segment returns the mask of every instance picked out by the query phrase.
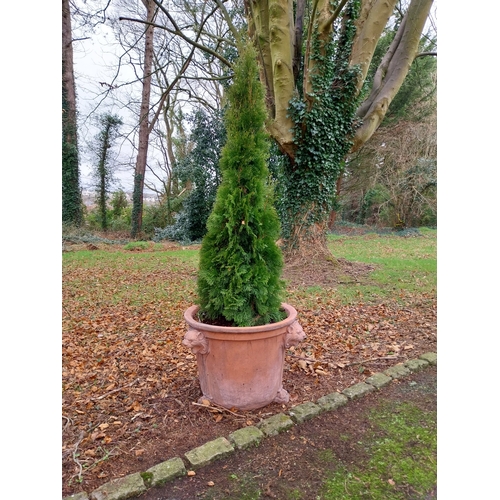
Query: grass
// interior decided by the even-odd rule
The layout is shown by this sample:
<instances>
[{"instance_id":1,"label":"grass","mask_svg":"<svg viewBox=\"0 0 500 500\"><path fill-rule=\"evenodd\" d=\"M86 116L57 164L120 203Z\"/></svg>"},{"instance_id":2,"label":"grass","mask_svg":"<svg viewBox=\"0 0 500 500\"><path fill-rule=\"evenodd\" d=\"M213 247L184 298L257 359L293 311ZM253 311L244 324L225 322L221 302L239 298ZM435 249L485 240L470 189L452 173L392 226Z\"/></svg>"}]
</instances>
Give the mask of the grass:
<instances>
[{"instance_id":1,"label":"grass","mask_svg":"<svg viewBox=\"0 0 500 500\"><path fill-rule=\"evenodd\" d=\"M340 284L336 291L337 298L343 303L361 300L367 302L387 297L403 297L409 294L435 294L437 282L437 231L421 227L419 236L405 238L394 234L386 235L369 234L362 236L343 236L329 235L329 247L335 257L375 265L376 269L369 275L369 284Z\"/></svg>"},{"instance_id":2,"label":"grass","mask_svg":"<svg viewBox=\"0 0 500 500\"><path fill-rule=\"evenodd\" d=\"M313 305L324 300L334 299L342 304L374 302L386 298L403 298L416 294L435 295L437 279L437 230L421 228L418 236L405 238L394 234L385 235L369 234L362 236L343 236L329 235L329 247L335 257L375 265L376 269L361 283L352 283L352 279L346 279L346 284L341 284L333 291L314 286L299 291L293 290L287 294L286 300L295 304ZM160 245L149 245L145 251L126 251L127 245L123 245L117 250L82 250L63 253L63 269L70 270L78 269L82 271L81 281L75 280L68 286L77 287L86 284L91 286L95 293L94 298L114 304L122 300L138 305L151 301L166 300L177 301L184 297L191 296L199 260L198 248L185 247L178 250L166 250ZM127 276L137 275L135 282L122 287L114 287L112 297L105 297L101 289L112 273L123 273Z\"/></svg>"},{"instance_id":3,"label":"grass","mask_svg":"<svg viewBox=\"0 0 500 500\"><path fill-rule=\"evenodd\" d=\"M375 500L396 500L410 498L422 498L437 482L437 412L426 412L409 403L401 403L396 407L383 406L371 414L370 419L374 423L376 436L365 440L363 445L370 459L362 467L345 465L325 482L322 499L327 500L368 499Z\"/></svg>"},{"instance_id":4,"label":"grass","mask_svg":"<svg viewBox=\"0 0 500 500\"><path fill-rule=\"evenodd\" d=\"M372 427L367 433L356 437L358 446L364 451L365 459L360 459L355 462L343 463L330 448L318 450L317 455L320 463L325 465L317 471L321 478L322 485L317 492L308 491L308 484L302 484L298 487L282 484L279 498L286 500L299 500L312 497L307 495L315 494L315 500L405 500L409 498L422 498L437 485L437 411L426 411L414 404L402 401L397 403L384 401L367 415ZM203 495L204 500L255 500L266 497L256 477L250 473L234 474L228 475L229 487L223 494L218 488ZM348 440L355 439L343 435Z\"/></svg>"}]
</instances>

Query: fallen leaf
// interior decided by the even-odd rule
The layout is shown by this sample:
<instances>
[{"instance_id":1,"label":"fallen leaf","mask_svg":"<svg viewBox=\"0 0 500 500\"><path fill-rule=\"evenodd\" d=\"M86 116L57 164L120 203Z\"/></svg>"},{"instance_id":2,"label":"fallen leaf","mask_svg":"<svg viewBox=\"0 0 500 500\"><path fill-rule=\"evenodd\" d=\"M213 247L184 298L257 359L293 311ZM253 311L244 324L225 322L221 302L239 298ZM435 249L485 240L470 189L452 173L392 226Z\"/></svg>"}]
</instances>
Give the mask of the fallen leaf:
<instances>
[{"instance_id":1,"label":"fallen leaf","mask_svg":"<svg viewBox=\"0 0 500 500\"><path fill-rule=\"evenodd\" d=\"M103 423L98 426L101 430L103 430L109 427L109 424L107 423Z\"/></svg>"},{"instance_id":2,"label":"fallen leaf","mask_svg":"<svg viewBox=\"0 0 500 500\"><path fill-rule=\"evenodd\" d=\"M145 449L137 449L139 450L135 450L135 455L138 457L143 455L145 451Z\"/></svg>"},{"instance_id":3,"label":"fallen leaf","mask_svg":"<svg viewBox=\"0 0 500 500\"><path fill-rule=\"evenodd\" d=\"M298 361L299 366L304 370L307 371L307 365L306 361L301 359L301 360Z\"/></svg>"}]
</instances>

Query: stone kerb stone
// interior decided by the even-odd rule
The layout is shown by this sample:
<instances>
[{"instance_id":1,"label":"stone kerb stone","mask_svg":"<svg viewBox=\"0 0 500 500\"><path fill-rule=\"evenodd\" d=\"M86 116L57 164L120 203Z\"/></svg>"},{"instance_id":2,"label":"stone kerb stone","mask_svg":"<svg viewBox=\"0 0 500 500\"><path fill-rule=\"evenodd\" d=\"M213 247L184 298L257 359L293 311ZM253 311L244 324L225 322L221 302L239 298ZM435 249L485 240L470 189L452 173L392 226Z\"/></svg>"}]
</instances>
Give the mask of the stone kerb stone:
<instances>
[{"instance_id":1,"label":"stone kerb stone","mask_svg":"<svg viewBox=\"0 0 500 500\"><path fill-rule=\"evenodd\" d=\"M139 472L120 478L111 480L95 490L90 494L90 500L123 500L137 496L146 491L147 490L140 472Z\"/></svg>"},{"instance_id":2,"label":"stone kerb stone","mask_svg":"<svg viewBox=\"0 0 500 500\"><path fill-rule=\"evenodd\" d=\"M376 373L366 379L365 383L372 385L376 388L379 389L384 386L388 384L392 381L392 378L388 376L383 373Z\"/></svg>"},{"instance_id":3,"label":"stone kerb stone","mask_svg":"<svg viewBox=\"0 0 500 500\"><path fill-rule=\"evenodd\" d=\"M429 362L423 359L412 359L407 361L403 364L411 371L414 372L419 371L428 366Z\"/></svg>"},{"instance_id":4,"label":"stone kerb stone","mask_svg":"<svg viewBox=\"0 0 500 500\"><path fill-rule=\"evenodd\" d=\"M348 402L348 397L342 394L335 392L329 394L322 397L317 400L317 404L319 404L324 411L329 411L334 410L344 405Z\"/></svg>"},{"instance_id":5,"label":"stone kerb stone","mask_svg":"<svg viewBox=\"0 0 500 500\"><path fill-rule=\"evenodd\" d=\"M290 417L284 414L280 413L270 417L264 420L258 424L259 429L267 436L274 436L290 428L294 425Z\"/></svg>"},{"instance_id":6,"label":"stone kerb stone","mask_svg":"<svg viewBox=\"0 0 500 500\"><path fill-rule=\"evenodd\" d=\"M85 492L81 492L79 493L73 494L69 496L63 498L63 500L89 500L88 494Z\"/></svg>"},{"instance_id":7,"label":"stone kerb stone","mask_svg":"<svg viewBox=\"0 0 500 500\"><path fill-rule=\"evenodd\" d=\"M237 449L246 449L252 446L258 446L260 442L264 435L257 427L253 426L250 426L239 429L228 436L230 442L234 444Z\"/></svg>"},{"instance_id":8,"label":"stone kerb stone","mask_svg":"<svg viewBox=\"0 0 500 500\"><path fill-rule=\"evenodd\" d=\"M301 423L319 414L322 410L321 406L311 402L307 402L293 407L288 411L290 416L295 423Z\"/></svg>"},{"instance_id":9,"label":"stone kerb stone","mask_svg":"<svg viewBox=\"0 0 500 500\"><path fill-rule=\"evenodd\" d=\"M209 464L215 460L220 459L234 452L234 448L226 438L222 437L217 439L216 439L187 452L185 456L194 470Z\"/></svg>"},{"instance_id":10,"label":"stone kerb stone","mask_svg":"<svg viewBox=\"0 0 500 500\"><path fill-rule=\"evenodd\" d=\"M346 395L350 399L355 399L375 390L375 386L362 382L361 382L345 389L342 393Z\"/></svg>"},{"instance_id":11,"label":"stone kerb stone","mask_svg":"<svg viewBox=\"0 0 500 500\"><path fill-rule=\"evenodd\" d=\"M186 475L186 470L182 458L176 457L160 463L148 469L143 476L144 480L148 487L160 486L173 479Z\"/></svg>"},{"instance_id":12,"label":"stone kerb stone","mask_svg":"<svg viewBox=\"0 0 500 500\"><path fill-rule=\"evenodd\" d=\"M393 379L397 379L409 375L411 372L407 367L406 368L402 362L391 367L384 371L384 374L392 378Z\"/></svg>"},{"instance_id":13,"label":"stone kerb stone","mask_svg":"<svg viewBox=\"0 0 500 500\"><path fill-rule=\"evenodd\" d=\"M437 365L437 353L431 352L427 353L425 353L420 356L418 357L426 361L432 365Z\"/></svg>"}]
</instances>

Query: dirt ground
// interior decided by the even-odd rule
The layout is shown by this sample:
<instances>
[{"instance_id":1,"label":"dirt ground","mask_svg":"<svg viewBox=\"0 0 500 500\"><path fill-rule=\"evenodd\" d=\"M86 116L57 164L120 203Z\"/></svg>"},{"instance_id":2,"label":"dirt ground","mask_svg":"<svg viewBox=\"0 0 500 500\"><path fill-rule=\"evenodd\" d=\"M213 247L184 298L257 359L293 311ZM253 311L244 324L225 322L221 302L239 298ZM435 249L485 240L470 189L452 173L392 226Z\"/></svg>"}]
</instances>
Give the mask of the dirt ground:
<instances>
[{"instance_id":1,"label":"dirt ground","mask_svg":"<svg viewBox=\"0 0 500 500\"><path fill-rule=\"evenodd\" d=\"M365 438L382 441L385 437L382 431L374 429L368 417L370 411L383 405L390 405L395 409L400 402L411 403L425 412L435 412L437 405L437 369L429 367L423 371L393 382L379 391L350 402L346 405L332 412L327 412L294 427L277 436L264 439L259 447L238 452L218 462L213 463L197 471L195 476L179 478L159 488L153 488L140 496L140 500L192 500L196 498L207 500L235 500L261 498L315 500L321 498L322 487L326 478L341 466L362 470L368 458L364 446ZM418 491L407 484L394 484L394 498L430 500L437 497L437 484L429 491ZM352 498L347 488L345 498Z\"/></svg>"},{"instance_id":2,"label":"dirt ground","mask_svg":"<svg viewBox=\"0 0 500 500\"><path fill-rule=\"evenodd\" d=\"M136 472L141 472L156 464L174 457L183 457L184 453L210 440L230 433L246 425L253 425L263 419L306 401L314 401L330 392L339 391L395 364L431 351L436 353L436 297L420 297L403 304L394 302L307 311L307 320L302 325L308 334L308 346L316 345L314 350L291 350L287 352L284 370L283 385L292 397L287 405L275 404L250 412L232 411L214 407L202 407L194 404L201 395L194 359L184 360L188 369L178 372L175 385L170 388L167 395L160 396L158 391L143 392L140 401L132 386L113 389L105 396L78 404L68 396L65 404L74 410L71 415L63 411L62 496L83 491L90 492L109 480ZM278 440L267 443L253 467L264 474L262 481L269 481L270 498L274 498L276 477L272 478L271 471L281 470L291 480L300 481L302 470L306 480L313 481L315 473L302 443L316 440L314 433L330 418L332 427L345 426L347 432L362 431L363 421L345 417L345 409L337 417L322 417L310 426L296 429L296 447L295 466L283 463L278 469ZM336 265L304 269L287 269L284 276L292 286L307 285L333 287L341 280L364 281L372 267L340 260ZM106 421L85 421L87 410L112 398L118 398ZM186 483L202 490L207 480L219 481L222 475L228 475L231 466L229 461L226 469L221 469L219 476L208 477L219 469L214 466ZM176 497L154 496L154 491L143 498L196 498L194 491L172 489ZM119 404L119 398L129 393L133 404L129 407ZM331 342L325 341L324 333L333 329L339 333ZM353 403L358 410L372 399L368 398L365 402ZM291 440L290 435L279 439ZM354 335L341 335L353 331ZM128 426L119 426L126 421Z\"/></svg>"}]
</instances>

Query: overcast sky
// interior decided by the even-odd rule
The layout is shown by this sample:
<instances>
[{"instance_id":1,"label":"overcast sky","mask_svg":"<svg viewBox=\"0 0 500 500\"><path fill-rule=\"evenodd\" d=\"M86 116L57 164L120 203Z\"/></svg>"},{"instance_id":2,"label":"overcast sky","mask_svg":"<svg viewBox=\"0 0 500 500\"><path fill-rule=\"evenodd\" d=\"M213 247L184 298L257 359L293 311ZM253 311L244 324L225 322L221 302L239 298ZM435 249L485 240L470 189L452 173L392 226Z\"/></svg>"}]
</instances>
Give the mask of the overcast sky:
<instances>
[{"instance_id":1,"label":"overcast sky","mask_svg":"<svg viewBox=\"0 0 500 500\"><path fill-rule=\"evenodd\" d=\"M105 88L100 82L111 83L116 76L116 71L115 67L120 48L116 44L114 36L110 27L105 25L99 25L88 39L75 42L74 49L74 65L78 99L78 109L80 118L79 139L82 146L92 139L98 131L93 121L98 113L108 112L119 115L125 121L125 126L120 127L122 131L127 130L132 117L126 109L115 104L112 99L103 97ZM82 188L88 188L92 183L91 175L92 165L92 159L83 151L80 164ZM117 170L115 174L122 188L126 190L133 190L133 162L127 171ZM113 147L121 161L128 161L133 154L130 146L125 142L121 140ZM126 67L121 70L119 79L116 83L124 83L126 74L131 81L134 77Z\"/></svg>"}]
</instances>

